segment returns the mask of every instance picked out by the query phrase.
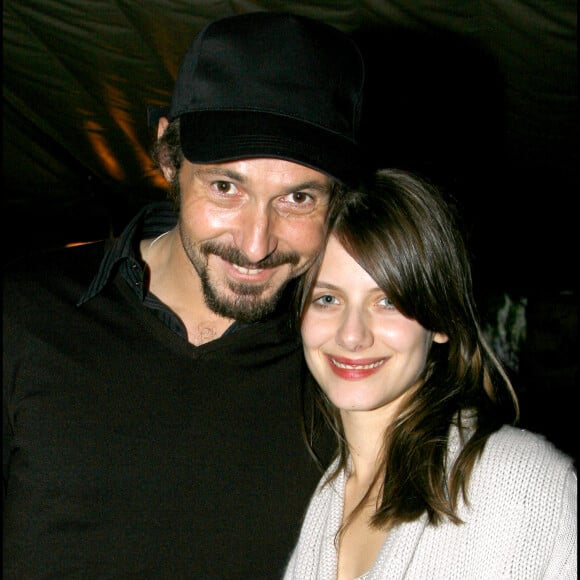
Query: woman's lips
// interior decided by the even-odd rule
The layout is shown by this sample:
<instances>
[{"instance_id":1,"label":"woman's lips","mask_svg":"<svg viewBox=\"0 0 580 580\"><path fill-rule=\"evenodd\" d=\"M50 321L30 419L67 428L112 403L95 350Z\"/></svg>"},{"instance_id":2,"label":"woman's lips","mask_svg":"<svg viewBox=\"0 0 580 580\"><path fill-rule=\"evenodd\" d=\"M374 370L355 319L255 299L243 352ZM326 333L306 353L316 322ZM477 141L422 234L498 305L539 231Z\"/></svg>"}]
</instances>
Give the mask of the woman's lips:
<instances>
[{"instance_id":1,"label":"woman's lips","mask_svg":"<svg viewBox=\"0 0 580 580\"><path fill-rule=\"evenodd\" d=\"M326 355L328 361L331 369L335 374L341 378L349 380L359 380L370 376L378 371L388 359L384 357L378 358L352 359L342 357L338 357L330 355Z\"/></svg>"}]
</instances>

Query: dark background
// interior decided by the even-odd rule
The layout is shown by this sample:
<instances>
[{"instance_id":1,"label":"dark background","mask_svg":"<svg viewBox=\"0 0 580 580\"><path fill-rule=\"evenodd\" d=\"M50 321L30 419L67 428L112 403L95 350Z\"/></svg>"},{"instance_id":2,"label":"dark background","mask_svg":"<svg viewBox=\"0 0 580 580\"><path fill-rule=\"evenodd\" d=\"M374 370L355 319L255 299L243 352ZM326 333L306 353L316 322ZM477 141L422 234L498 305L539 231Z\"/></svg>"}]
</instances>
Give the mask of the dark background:
<instances>
[{"instance_id":1,"label":"dark background","mask_svg":"<svg viewBox=\"0 0 580 580\"><path fill-rule=\"evenodd\" d=\"M148 157L155 132L147 126L147 106L168 105L180 60L195 34L212 18L256 10L291 11L323 20L353 35L368 61L368 84L363 135L368 157L379 165L412 169L439 183L452 196L461 213L473 259L474 276L481 310L491 340L512 374L522 400L523 425L545 433L555 443L576 456L576 413L572 398L578 387L577 196L579 192L577 26L577 3L570 1L528 1L418 0L219 2L114 0L5 0L3 4L2 189L3 260L31 251L116 235L139 207L151 200L165 198L164 184Z\"/></svg>"}]
</instances>

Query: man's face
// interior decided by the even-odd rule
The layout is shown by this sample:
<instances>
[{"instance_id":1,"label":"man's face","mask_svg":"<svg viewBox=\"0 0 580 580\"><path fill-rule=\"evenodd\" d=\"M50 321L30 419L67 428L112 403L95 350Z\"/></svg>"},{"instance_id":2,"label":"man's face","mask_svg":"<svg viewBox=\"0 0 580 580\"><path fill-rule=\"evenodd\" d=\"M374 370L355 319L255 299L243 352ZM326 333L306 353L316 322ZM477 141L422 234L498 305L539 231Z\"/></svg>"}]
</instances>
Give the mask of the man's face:
<instances>
[{"instance_id":1,"label":"man's face","mask_svg":"<svg viewBox=\"0 0 580 580\"><path fill-rule=\"evenodd\" d=\"M212 164L194 164L184 161L179 174L180 196L179 230L184 250L200 278L206 303L210 309L222 316L245 322L259 320L272 311L288 281L304 272L313 262L323 243L332 184L331 178L313 169L285 160L259 158Z\"/></svg>"}]
</instances>

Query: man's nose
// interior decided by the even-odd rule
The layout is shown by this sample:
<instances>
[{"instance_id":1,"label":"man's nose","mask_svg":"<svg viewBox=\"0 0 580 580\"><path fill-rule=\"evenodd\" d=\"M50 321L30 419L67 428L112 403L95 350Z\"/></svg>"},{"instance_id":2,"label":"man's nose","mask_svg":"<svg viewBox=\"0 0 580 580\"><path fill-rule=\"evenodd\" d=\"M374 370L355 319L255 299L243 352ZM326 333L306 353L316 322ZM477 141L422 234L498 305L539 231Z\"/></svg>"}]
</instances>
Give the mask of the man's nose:
<instances>
[{"instance_id":1,"label":"man's nose","mask_svg":"<svg viewBox=\"0 0 580 580\"><path fill-rule=\"evenodd\" d=\"M249 206L240 217L240 222L235 235L235 242L237 246L253 264L257 264L276 250L278 242L276 235L276 230L278 218L272 209L264 207Z\"/></svg>"}]
</instances>

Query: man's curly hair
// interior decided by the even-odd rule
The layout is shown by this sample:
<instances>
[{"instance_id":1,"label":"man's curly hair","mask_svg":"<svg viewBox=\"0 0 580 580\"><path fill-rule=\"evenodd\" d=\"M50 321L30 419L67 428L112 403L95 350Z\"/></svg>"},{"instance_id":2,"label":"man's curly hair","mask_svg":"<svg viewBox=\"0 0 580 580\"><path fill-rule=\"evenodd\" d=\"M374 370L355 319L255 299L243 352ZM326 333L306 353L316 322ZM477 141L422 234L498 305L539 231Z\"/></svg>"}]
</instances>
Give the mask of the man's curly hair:
<instances>
[{"instance_id":1,"label":"man's curly hair","mask_svg":"<svg viewBox=\"0 0 580 580\"><path fill-rule=\"evenodd\" d=\"M180 140L180 119L178 118L170 122L162 136L154 143L151 154L155 167L161 170L164 168L170 170L171 174L171 178L169 181L168 198L172 201L176 209L180 206L180 192L178 179L179 173L184 157L181 147Z\"/></svg>"}]
</instances>

